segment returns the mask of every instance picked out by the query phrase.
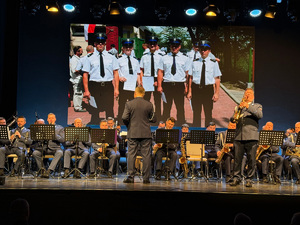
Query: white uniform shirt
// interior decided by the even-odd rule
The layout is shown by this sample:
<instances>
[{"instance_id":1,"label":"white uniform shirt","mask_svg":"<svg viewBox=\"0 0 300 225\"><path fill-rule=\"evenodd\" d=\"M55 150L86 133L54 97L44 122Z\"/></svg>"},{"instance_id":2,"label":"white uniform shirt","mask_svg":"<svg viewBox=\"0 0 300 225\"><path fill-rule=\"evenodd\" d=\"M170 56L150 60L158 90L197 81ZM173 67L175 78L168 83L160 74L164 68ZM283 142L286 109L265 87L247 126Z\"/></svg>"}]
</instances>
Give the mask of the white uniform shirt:
<instances>
[{"instance_id":1,"label":"white uniform shirt","mask_svg":"<svg viewBox=\"0 0 300 225\"><path fill-rule=\"evenodd\" d=\"M105 49L102 53L105 75L103 78L100 74L100 54L99 52L95 52L89 56L87 60L85 61L83 66L82 71L87 72L88 72L90 76L89 81L102 82L112 81L114 77L113 75L113 71L119 69L119 65L117 60L115 56L110 54Z\"/></svg>"},{"instance_id":2,"label":"white uniform shirt","mask_svg":"<svg viewBox=\"0 0 300 225\"><path fill-rule=\"evenodd\" d=\"M219 68L218 62L215 61L215 62L211 60L212 59L208 56L205 60L205 85L215 84L215 77L222 76L221 72ZM201 57L199 60L193 61L192 66L192 70L189 71L189 75L193 76L193 83L198 84L200 84L201 78L202 67L203 63L203 59Z\"/></svg>"},{"instance_id":3,"label":"white uniform shirt","mask_svg":"<svg viewBox=\"0 0 300 225\"><path fill-rule=\"evenodd\" d=\"M79 63L81 59L77 55L73 55L70 61L70 78L69 80L73 83L78 83L80 79L81 75L75 73L77 66Z\"/></svg>"},{"instance_id":4,"label":"white uniform shirt","mask_svg":"<svg viewBox=\"0 0 300 225\"><path fill-rule=\"evenodd\" d=\"M136 82L138 74L140 74L140 69L138 60L132 56L130 56L131 65L132 65L133 74L129 74L128 58L126 54L123 54L119 59L118 57L119 69L119 77L125 77L128 81L128 77L130 76L134 76L136 78L134 79Z\"/></svg>"},{"instance_id":5,"label":"white uniform shirt","mask_svg":"<svg viewBox=\"0 0 300 225\"><path fill-rule=\"evenodd\" d=\"M185 82L186 80L186 71L187 71L191 70L192 60L187 57L180 52L178 52L175 57L176 67L176 72L174 76L171 72L171 70L173 63L173 57L172 53L168 53L167 55L163 56L158 67L158 69L160 69L164 71L164 82Z\"/></svg>"},{"instance_id":6,"label":"white uniform shirt","mask_svg":"<svg viewBox=\"0 0 300 225\"><path fill-rule=\"evenodd\" d=\"M144 76L151 76L151 52L147 52L145 53L144 53L141 59L140 64L140 68L144 69ZM158 68L158 64L159 65L163 55L157 51L155 51L153 56L154 58L154 76L157 77Z\"/></svg>"}]
</instances>

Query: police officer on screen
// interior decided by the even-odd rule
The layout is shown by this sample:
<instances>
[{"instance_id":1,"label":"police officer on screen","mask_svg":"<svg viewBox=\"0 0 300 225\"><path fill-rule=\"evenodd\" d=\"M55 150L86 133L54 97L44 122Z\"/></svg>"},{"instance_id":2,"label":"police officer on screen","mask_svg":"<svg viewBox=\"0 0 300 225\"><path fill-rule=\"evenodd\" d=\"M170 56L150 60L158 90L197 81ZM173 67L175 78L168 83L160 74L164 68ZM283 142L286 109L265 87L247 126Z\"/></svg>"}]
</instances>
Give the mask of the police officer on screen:
<instances>
[{"instance_id":1,"label":"police officer on screen","mask_svg":"<svg viewBox=\"0 0 300 225\"><path fill-rule=\"evenodd\" d=\"M134 91L137 83L139 84L141 83L140 78L140 68L138 60L133 56L132 57L132 53L134 41L130 39L126 39L122 41L122 51L123 53L118 60L119 66L119 72L120 90L119 103L118 116L118 120L121 124L122 122L122 115L124 110L125 104L128 100L132 100L134 97ZM131 83L135 87L131 90L124 90L124 86L126 83Z\"/></svg>"},{"instance_id":2,"label":"police officer on screen","mask_svg":"<svg viewBox=\"0 0 300 225\"><path fill-rule=\"evenodd\" d=\"M200 41L194 41L193 43L193 47L191 51L187 53L187 55L190 59L195 60L200 58L201 56L199 49L200 49L201 43ZM209 56L210 58L219 62L221 60L217 58L216 59L215 55L213 55L210 51Z\"/></svg>"},{"instance_id":3,"label":"police officer on screen","mask_svg":"<svg viewBox=\"0 0 300 225\"><path fill-rule=\"evenodd\" d=\"M164 53L158 49L158 38L154 36L150 36L146 38L146 42L148 46L149 51L145 51L142 57L140 62L141 74L142 77L154 77L154 82L155 90L154 92L146 92L144 98L145 100L150 101L150 100L152 93L153 93L155 108L156 113L158 120L161 116L161 97L160 93L156 91L157 89L157 82L158 66L162 57Z\"/></svg>"},{"instance_id":4,"label":"police officer on screen","mask_svg":"<svg viewBox=\"0 0 300 225\"><path fill-rule=\"evenodd\" d=\"M96 35L95 41L96 51L88 57L88 58L84 63L82 70L83 72L83 76L84 96L88 98L94 97L96 105L92 105L90 112L92 116L90 123L95 124L99 123L99 111L105 111L107 116L113 116L114 96L116 99L119 95L119 72L118 74L119 66L116 57L105 50L106 40L107 39L106 34L100 33Z\"/></svg>"},{"instance_id":5,"label":"police officer on screen","mask_svg":"<svg viewBox=\"0 0 300 225\"><path fill-rule=\"evenodd\" d=\"M186 85L188 73L191 67L192 60L191 60L180 52L181 46L181 40L178 38L173 38L169 39L171 52L164 56L162 58L161 62L158 67L158 79L157 77L158 86L157 91L165 93L167 103L164 103L163 118L169 118L173 100L176 106L177 112L177 121L181 124L185 123L184 104L184 97L187 92L187 85Z\"/></svg>"}]
</instances>

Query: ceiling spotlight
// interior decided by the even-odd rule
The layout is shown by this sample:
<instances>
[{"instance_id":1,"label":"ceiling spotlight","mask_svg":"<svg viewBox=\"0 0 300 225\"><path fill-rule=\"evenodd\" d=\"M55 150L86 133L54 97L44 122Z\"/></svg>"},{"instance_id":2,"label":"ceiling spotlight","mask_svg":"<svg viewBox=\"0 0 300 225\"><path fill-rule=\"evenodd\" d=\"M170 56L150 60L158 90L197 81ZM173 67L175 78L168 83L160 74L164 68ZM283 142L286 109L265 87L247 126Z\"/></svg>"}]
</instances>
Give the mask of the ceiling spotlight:
<instances>
[{"instance_id":1,"label":"ceiling spotlight","mask_svg":"<svg viewBox=\"0 0 300 225\"><path fill-rule=\"evenodd\" d=\"M262 10L264 6L263 1L259 0L251 0L249 3L249 9L248 7L249 15L252 17L258 17L262 14Z\"/></svg>"},{"instance_id":2,"label":"ceiling spotlight","mask_svg":"<svg viewBox=\"0 0 300 225\"><path fill-rule=\"evenodd\" d=\"M46 7L47 11L52 12L57 12L59 11L59 7L58 4L56 0L48 0L46 3Z\"/></svg>"},{"instance_id":3,"label":"ceiling spotlight","mask_svg":"<svg viewBox=\"0 0 300 225\"><path fill-rule=\"evenodd\" d=\"M137 11L138 10L134 7L130 6L128 7L126 7L125 10L126 13L131 15L136 13Z\"/></svg>"},{"instance_id":4,"label":"ceiling spotlight","mask_svg":"<svg viewBox=\"0 0 300 225\"><path fill-rule=\"evenodd\" d=\"M112 1L109 5L108 11L110 12L110 15L120 15L120 11L122 7L121 6L117 1Z\"/></svg>"},{"instance_id":5,"label":"ceiling spotlight","mask_svg":"<svg viewBox=\"0 0 300 225\"><path fill-rule=\"evenodd\" d=\"M239 16L240 8L241 10L241 5L240 0L229 0L225 2L225 5L224 16L227 20L229 22L235 22L237 16Z\"/></svg>"},{"instance_id":6,"label":"ceiling spotlight","mask_svg":"<svg viewBox=\"0 0 300 225\"><path fill-rule=\"evenodd\" d=\"M65 4L64 3L63 8L66 12L74 12L75 10L75 6L71 4Z\"/></svg>"},{"instance_id":7,"label":"ceiling spotlight","mask_svg":"<svg viewBox=\"0 0 300 225\"><path fill-rule=\"evenodd\" d=\"M288 0L287 3L288 4L287 9L287 14L291 21L293 22L297 22L300 14L300 2L297 0Z\"/></svg>"},{"instance_id":8,"label":"ceiling spotlight","mask_svg":"<svg viewBox=\"0 0 300 225\"><path fill-rule=\"evenodd\" d=\"M101 4L97 3L96 4L96 0L90 9L91 14L93 15L94 19L100 19L102 16L106 11L107 5L105 6Z\"/></svg>"},{"instance_id":9,"label":"ceiling spotlight","mask_svg":"<svg viewBox=\"0 0 300 225\"><path fill-rule=\"evenodd\" d=\"M39 0L22 0L24 1L20 1L20 9L22 10L26 10L29 15L34 15L32 16L36 15L36 14L40 9L41 5Z\"/></svg>"},{"instance_id":10,"label":"ceiling spotlight","mask_svg":"<svg viewBox=\"0 0 300 225\"><path fill-rule=\"evenodd\" d=\"M213 3L209 3L208 5L203 11L206 15L207 16L212 17L216 17L219 13L220 15L220 11L217 6Z\"/></svg>"},{"instance_id":11,"label":"ceiling spotlight","mask_svg":"<svg viewBox=\"0 0 300 225\"><path fill-rule=\"evenodd\" d=\"M156 0L155 9L155 13L160 21L165 21L167 19L168 15L172 14L171 13L170 6L171 5L169 0Z\"/></svg>"},{"instance_id":12,"label":"ceiling spotlight","mask_svg":"<svg viewBox=\"0 0 300 225\"><path fill-rule=\"evenodd\" d=\"M197 10L193 8L190 8L185 10L186 15L191 16L195 16L197 14Z\"/></svg>"},{"instance_id":13,"label":"ceiling spotlight","mask_svg":"<svg viewBox=\"0 0 300 225\"><path fill-rule=\"evenodd\" d=\"M249 13L251 17L258 17L262 14L262 10L258 9L254 9L249 12Z\"/></svg>"}]
</instances>

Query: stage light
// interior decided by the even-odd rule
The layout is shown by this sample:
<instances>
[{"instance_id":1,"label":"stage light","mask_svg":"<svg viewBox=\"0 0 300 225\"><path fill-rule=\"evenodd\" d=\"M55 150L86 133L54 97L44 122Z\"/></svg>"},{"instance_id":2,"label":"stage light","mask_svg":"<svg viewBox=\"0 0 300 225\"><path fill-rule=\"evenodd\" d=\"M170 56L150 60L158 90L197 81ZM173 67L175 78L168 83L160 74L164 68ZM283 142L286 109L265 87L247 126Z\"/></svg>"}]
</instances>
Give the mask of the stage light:
<instances>
[{"instance_id":1,"label":"stage light","mask_svg":"<svg viewBox=\"0 0 300 225\"><path fill-rule=\"evenodd\" d=\"M116 1L112 1L109 5L108 12L109 10L110 15L120 15L121 8L122 8L120 4Z\"/></svg>"},{"instance_id":2,"label":"stage light","mask_svg":"<svg viewBox=\"0 0 300 225\"><path fill-rule=\"evenodd\" d=\"M239 13L241 8L240 3L241 5L240 0L229 0L225 2L225 5L224 16L227 20L229 22L235 22L237 16L239 16Z\"/></svg>"},{"instance_id":3,"label":"stage light","mask_svg":"<svg viewBox=\"0 0 300 225\"><path fill-rule=\"evenodd\" d=\"M59 7L58 4L56 0L48 0L46 3L46 7L47 11L52 12L57 12L59 11Z\"/></svg>"},{"instance_id":4,"label":"stage light","mask_svg":"<svg viewBox=\"0 0 300 225\"><path fill-rule=\"evenodd\" d=\"M36 13L40 10L41 6L40 1L38 0L21 0L20 3L20 9L22 10L26 10L29 15L34 15L32 16L36 15Z\"/></svg>"},{"instance_id":5,"label":"stage light","mask_svg":"<svg viewBox=\"0 0 300 225\"><path fill-rule=\"evenodd\" d=\"M264 7L263 1L261 0L252 0L249 2L249 6L248 11L250 16L253 17L258 17L262 14L262 10Z\"/></svg>"},{"instance_id":6,"label":"stage light","mask_svg":"<svg viewBox=\"0 0 300 225\"><path fill-rule=\"evenodd\" d=\"M263 12L259 9L254 9L249 12L249 13L251 17L259 17L262 13Z\"/></svg>"},{"instance_id":7,"label":"stage light","mask_svg":"<svg viewBox=\"0 0 300 225\"><path fill-rule=\"evenodd\" d=\"M287 10L287 14L291 21L293 22L297 22L299 17L300 11L300 2L297 0L288 0L287 3L288 5Z\"/></svg>"},{"instance_id":8,"label":"stage light","mask_svg":"<svg viewBox=\"0 0 300 225\"><path fill-rule=\"evenodd\" d=\"M65 4L64 3L63 8L66 12L74 12L75 10L75 6L71 4Z\"/></svg>"},{"instance_id":9,"label":"stage light","mask_svg":"<svg viewBox=\"0 0 300 225\"><path fill-rule=\"evenodd\" d=\"M191 16L195 16L197 14L197 10L193 8L190 8L185 10L186 15Z\"/></svg>"},{"instance_id":10,"label":"stage light","mask_svg":"<svg viewBox=\"0 0 300 225\"><path fill-rule=\"evenodd\" d=\"M171 5L169 0L156 0L155 7L155 13L160 21L165 21L167 19L168 15L172 14L171 13L170 6Z\"/></svg>"},{"instance_id":11,"label":"stage light","mask_svg":"<svg viewBox=\"0 0 300 225\"><path fill-rule=\"evenodd\" d=\"M209 4L203 11L206 15L207 16L212 17L216 17L219 13L220 15L220 11L214 3L209 3Z\"/></svg>"},{"instance_id":12,"label":"stage light","mask_svg":"<svg viewBox=\"0 0 300 225\"><path fill-rule=\"evenodd\" d=\"M126 7L125 10L126 13L131 15L136 13L137 9L134 7L128 6L130 7Z\"/></svg>"}]
</instances>

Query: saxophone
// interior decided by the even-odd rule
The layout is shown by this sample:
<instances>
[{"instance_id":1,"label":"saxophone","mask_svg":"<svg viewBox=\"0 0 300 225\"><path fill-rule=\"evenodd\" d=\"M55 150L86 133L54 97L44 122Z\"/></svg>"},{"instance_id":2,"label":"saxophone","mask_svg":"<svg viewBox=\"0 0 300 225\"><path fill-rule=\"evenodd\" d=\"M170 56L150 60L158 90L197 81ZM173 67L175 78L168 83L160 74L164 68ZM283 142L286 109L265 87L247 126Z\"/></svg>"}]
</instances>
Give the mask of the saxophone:
<instances>
[{"instance_id":1,"label":"saxophone","mask_svg":"<svg viewBox=\"0 0 300 225\"><path fill-rule=\"evenodd\" d=\"M163 144L164 143L157 143L157 145L156 143L157 147L153 147L153 149L152 154L155 155L158 149L162 148Z\"/></svg>"},{"instance_id":2,"label":"saxophone","mask_svg":"<svg viewBox=\"0 0 300 225\"><path fill-rule=\"evenodd\" d=\"M188 168L187 157L186 153L185 146L184 142L187 135L188 134L183 134L181 139L180 146L182 155L183 156L179 158L179 163L182 164L183 164L184 168L184 178L187 178L188 172Z\"/></svg>"},{"instance_id":3,"label":"saxophone","mask_svg":"<svg viewBox=\"0 0 300 225\"><path fill-rule=\"evenodd\" d=\"M297 147L293 148L288 148L286 151L286 155L289 156L295 156L300 157L300 147ZM295 143L294 136L292 135L290 136L293 143Z\"/></svg>"},{"instance_id":4,"label":"saxophone","mask_svg":"<svg viewBox=\"0 0 300 225\"><path fill-rule=\"evenodd\" d=\"M258 159L262 153L263 152L271 147L269 146L271 145L259 145L256 152L256 160L258 160Z\"/></svg>"},{"instance_id":5,"label":"saxophone","mask_svg":"<svg viewBox=\"0 0 300 225\"><path fill-rule=\"evenodd\" d=\"M225 153L231 152L230 151L230 146L229 148L228 144L224 144L223 148L221 149L221 153L215 161L215 162L219 164L221 161Z\"/></svg>"},{"instance_id":6,"label":"saxophone","mask_svg":"<svg viewBox=\"0 0 300 225\"><path fill-rule=\"evenodd\" d=\"M233 122L236 123L237 123L238 120L242 117L243 117L243 116L242 112L243 108L241 108L238 106L235 107L235 112L233 116ZM247 98L243 97L241 102L240 104L246 101L246 99Z\"/></svg>"}]
</instances>

